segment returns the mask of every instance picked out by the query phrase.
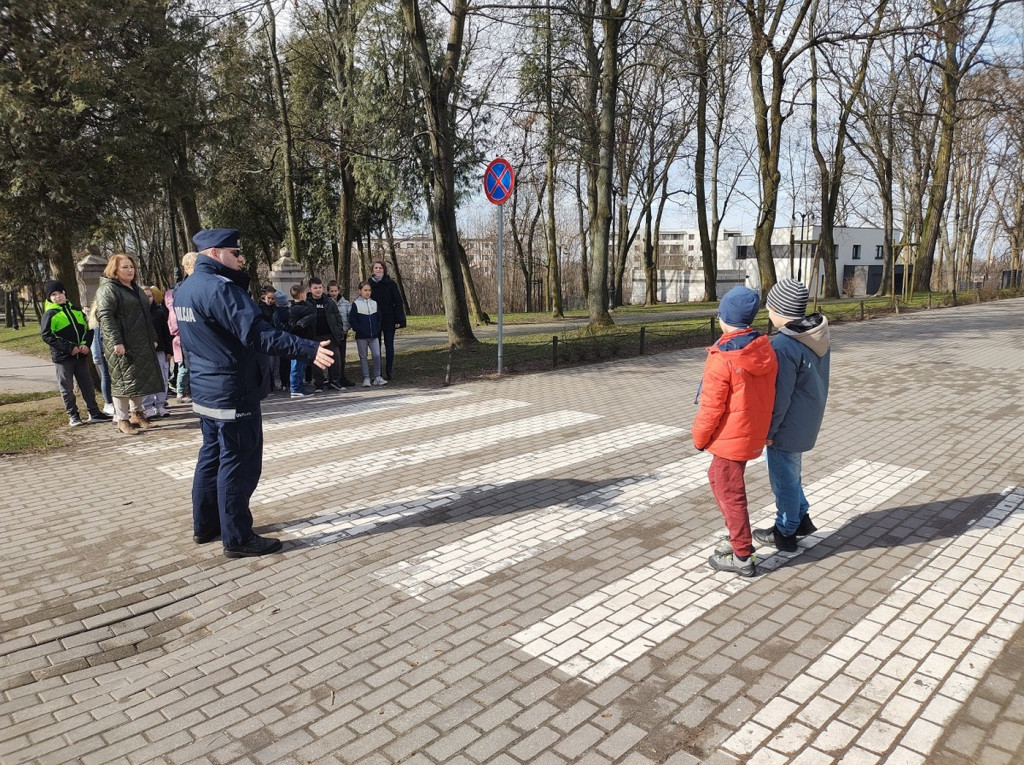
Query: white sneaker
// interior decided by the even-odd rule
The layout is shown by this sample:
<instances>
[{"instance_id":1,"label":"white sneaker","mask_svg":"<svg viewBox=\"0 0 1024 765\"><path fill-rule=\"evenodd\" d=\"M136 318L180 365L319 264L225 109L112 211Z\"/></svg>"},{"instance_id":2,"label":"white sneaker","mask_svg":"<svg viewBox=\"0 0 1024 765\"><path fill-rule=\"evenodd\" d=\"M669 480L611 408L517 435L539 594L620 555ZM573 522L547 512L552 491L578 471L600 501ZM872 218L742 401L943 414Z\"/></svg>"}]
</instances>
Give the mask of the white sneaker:
<instances>
[{"instance_id":1,"label":"white sneaker","mask_svg":"<svg viewBox=\"0 0 1024 765\"><path fill-rule=\"evenodd\" d=\"M362 387L371 387L371 381L369 377L367 377L363 379Z\"/></svg>"},{"instance_id":2,"label":"white sneaker","mask_svg":"<svg viewBox=\"0 0 1024 765\"><path fill-rule=\"evenodd\" d=\"M386 380L385 381L383 377L379 376L373 381L373 385L380 386L384 386L388 384Z\"/></svg>"},{"instance_id":3,"label":"white sneaker","mask_svg":"<svg viewBox=\"0 0 1024 765\"><path fill-rule=\"evenodd\" d=\"M105 405L102 411L106 414L110 415L114 415L115 413L114 407L112 403Z\"/></svg>"}]
</instances>

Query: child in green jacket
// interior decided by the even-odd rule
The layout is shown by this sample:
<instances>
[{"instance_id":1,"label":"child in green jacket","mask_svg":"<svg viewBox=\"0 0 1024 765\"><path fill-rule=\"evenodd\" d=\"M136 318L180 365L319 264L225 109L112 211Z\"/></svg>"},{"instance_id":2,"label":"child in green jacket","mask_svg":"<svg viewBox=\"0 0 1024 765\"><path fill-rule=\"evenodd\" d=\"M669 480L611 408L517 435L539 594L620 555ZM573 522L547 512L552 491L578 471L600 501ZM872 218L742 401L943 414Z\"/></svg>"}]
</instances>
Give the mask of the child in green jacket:
<instances>
[{"instance_id":1,"label":"child in green jacket","mask_svg":"<svg viewBox=\"0 0 1024 765\"><path fill-rule=\"evenodd\" d=\"M91 340L93 334L82 311L74 306L67 299L64 286L60 281L52 280L45 283L44 290L47 296L44 313L40 322L40 334L49 347L56 372L58 385L66 411L69 416L69 427L82 426L73 384L76 380L90 415L88 422L110 421L111 417L103 412L96 404L92 375L89 365Z\"/></svg>"}]
</instances>

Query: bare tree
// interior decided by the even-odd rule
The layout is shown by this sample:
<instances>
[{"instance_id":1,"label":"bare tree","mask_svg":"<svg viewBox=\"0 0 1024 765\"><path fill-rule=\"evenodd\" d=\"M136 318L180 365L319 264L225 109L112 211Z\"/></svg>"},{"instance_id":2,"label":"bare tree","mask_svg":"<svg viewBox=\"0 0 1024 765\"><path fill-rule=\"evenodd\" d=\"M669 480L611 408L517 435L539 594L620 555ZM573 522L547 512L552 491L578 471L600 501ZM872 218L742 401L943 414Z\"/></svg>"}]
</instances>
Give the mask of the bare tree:
<instances>
[{"instance_id":1,"label":"bare tree","mask_svg":"<svg viewBox=\"0 0 1024 765\"><path fill-rule=\"evenodd\" d=\"M932 0L931 8L935 16L935 33L938 50L936 58L929 62L936 71L940 82L937 107L938 143L935 155L935 169L928 191L928 204L923 217L920 245L917 252L914 271L915 289L930 290L933 264L945 212L956 127L962 115L959 106L959 87L965 76L979 61L979 56L1000 10L1005 3L1001 0L983 3L977 0Z\"/></svg>"},{"instance_id":2,"label":"bare tree","mask_svg":"<svg viewBox=\"0 0 1024 765\"><path fill-rule=\"evenodd\" d=\"M438 263L449 341L453 344L462 347L477 343L470 324L465 282L462 269L463 254L459 240L456 219L455 154L454 118L451 112L462 51L466 21L469 10L469 0L454 0L449 9L450 22L445 54L439 64L435 62L422 18L419 0L400 0L406 34L411 46L415 72L420 90L428 130L430 171L430 203L432 207L432 225L438 249Z\"/></svg>"},{"instance_id":3,"label":"bare tree","mask_svg":"<svg viewBox=\"0 0 1024 765\"><path fill-rule=\"evenodd\" d=\"M694 182L696 213L705 283L704 301L717 301L718 243L722 219L739 176L738 172L722 186L723 156L726 150L729 117L734 111L730 102L741 64L740 50L729 33L742 14L742 10L732 3L721 0L682 0L680 10L687 34L688 51L683 52L684 60L691 61L697 96L695 119L696 150L694 157Z\"/></svg>"},{"instance_id":4,"label":"bare tree","mask_svg":"<svg viewBox=\"0 0 1024 765\"><path fill-rule=\"evenodd\" d=\"M835 102L830 110L835 121L827 135L833 144L829 149L824 144L819 118L819 89L820 77L818 49L813 46L810 51L811 73L811 103L810 138L812 150L818 167L821 197L820 239L818 245L818 254L823 258L825 279L825 297L834 298L840 296L836 275L836 257L834 237L834 226L843 183L846 158L847 127L864 84L875 43L885 21L888 0L880 0L867 16L854 22L856 27L866 26L866 36L854 41L852 54L847 43L844 57L840 52L841 60L828 54L833 52L826 49L825 58L835 92ZM812 38L820 5L815 4L808 18ZM855 28L850 31L856 35L860 30Z\"/></svg>"}]
</instances>

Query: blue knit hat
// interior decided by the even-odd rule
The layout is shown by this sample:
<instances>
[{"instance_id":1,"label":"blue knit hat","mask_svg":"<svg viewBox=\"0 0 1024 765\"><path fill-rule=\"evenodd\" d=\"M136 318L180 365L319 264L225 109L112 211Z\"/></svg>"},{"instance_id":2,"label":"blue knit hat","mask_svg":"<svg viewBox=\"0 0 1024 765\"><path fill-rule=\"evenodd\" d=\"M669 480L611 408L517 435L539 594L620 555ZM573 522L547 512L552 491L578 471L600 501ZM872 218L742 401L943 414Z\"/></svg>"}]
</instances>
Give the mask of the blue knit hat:
<instances>
[{"instance_id":1,"label":"blue knit hat","mask_svg":"<svg viewBox=\"0 0 1024 765\"><path fill-rule=\"evenodd\" d=\"M197 250L201 252L211 248L216 248L235 249L239 248L239 231L235 229L219 228L221 229L208 229L199 231L192 237Z\"/></svg>"},{"instance_id":2,"label":"blue knit hat","mask_svg":"<svg viewBox=\"0 0 1024 765\"><path fill-rule=\"evenodd\" d=\"M720 301L718 315L722 322L728 325L739 328L749 327L754 320L759 309L759 298L756 292L746 287L738 286L728 291Z\"/></svg>"}]
</instances>

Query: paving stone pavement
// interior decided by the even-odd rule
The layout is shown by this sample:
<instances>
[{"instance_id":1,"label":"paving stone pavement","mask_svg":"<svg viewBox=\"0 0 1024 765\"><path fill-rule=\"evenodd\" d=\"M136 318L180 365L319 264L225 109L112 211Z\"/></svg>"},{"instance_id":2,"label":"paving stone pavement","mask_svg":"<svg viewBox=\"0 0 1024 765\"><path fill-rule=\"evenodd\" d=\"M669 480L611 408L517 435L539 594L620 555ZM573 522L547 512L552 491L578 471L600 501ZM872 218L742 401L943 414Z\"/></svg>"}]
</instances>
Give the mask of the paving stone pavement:
<instances>
[{"instance_id":1,"label":"paving stone pavement","mask_svg":"<svg viewBox=\"0 0 1024 765\"><path fill-rule=\"evenodd\" d=\"M195 421L182 411L137 438L118 437L108 425L81 428L71 451L0 460L6 543L0 565L0 761L7 763L671 763L1024 763L1024 540L1024 339L1024 299L835 326L831 398L819 444L803 461L817 527L793 555L759 550L760 576L746 580L710 570L705 561L725 528L706 484L707 457L694 451L688 436L704 353L697 350L427 391L398 379L386 388L267 403L265 472L253 505L259 530L288 540L282 555L227 561L217 545L191 542L189 478L199 439ZM747 470L752 521L761 525L774 512L763 459Z\"/></svg>"}]
</instances>

